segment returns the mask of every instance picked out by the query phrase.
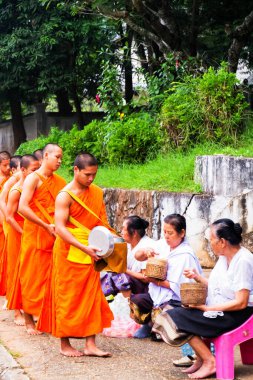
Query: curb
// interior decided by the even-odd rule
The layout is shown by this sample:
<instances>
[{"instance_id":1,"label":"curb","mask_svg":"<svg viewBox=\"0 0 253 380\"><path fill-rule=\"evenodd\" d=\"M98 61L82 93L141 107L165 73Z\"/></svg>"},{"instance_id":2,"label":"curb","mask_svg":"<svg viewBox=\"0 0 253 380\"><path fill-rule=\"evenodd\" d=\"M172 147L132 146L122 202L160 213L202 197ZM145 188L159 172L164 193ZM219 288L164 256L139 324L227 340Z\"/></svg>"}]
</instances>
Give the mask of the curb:
<instances>
[{"instance_id":1,"label":"curb","mask_svg":"<svg viewBox=\"0 0 253 380\"><path fill-rule=\"evenodd\" d=\"M30 378L25 374L24 370L18 363L4 347L0 343L0 379L3 380L30 380Z\"/></svg>"}]
</instances>

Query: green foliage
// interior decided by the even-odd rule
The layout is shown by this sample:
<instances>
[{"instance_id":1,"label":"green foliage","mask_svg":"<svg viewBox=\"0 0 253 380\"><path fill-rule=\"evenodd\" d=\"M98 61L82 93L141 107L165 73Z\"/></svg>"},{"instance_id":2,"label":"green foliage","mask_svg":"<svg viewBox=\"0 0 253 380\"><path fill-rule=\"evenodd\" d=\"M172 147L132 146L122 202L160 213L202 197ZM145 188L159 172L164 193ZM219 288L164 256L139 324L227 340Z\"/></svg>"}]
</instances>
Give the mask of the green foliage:
<instances>
[{"instance_id":1,"label":"green foliage","mask_svg":"<svg viewBox=\"0 0 253 380\"><path fill-rule=\"evenodd\" d=\"M113 64L110 61L106 60L103 61L102 82L98 88L99 94L101 98L101 101L107 112L107 119L110 120L116 119L118 113L123 111L123 96L121 87L120 82L119 72L117 66Z\"/></svg>"},{"instance_id":2,"label":"green foliage","mask_svg":"<svg viewBox=\"0 0 253 380\"><path fill-rule=\"evenodd\" d=\"M72 165L76 155L82 151L88 151L94 154L100 163L120 163L124 162L129 163L137 162L142 163L149 159L154 157L164 148L166 140L166 136L164 132L151 116L146 113L140 113L124 119L116 121L94 121L85 127L80 131L75 127L61 137L59 143L64 149L64 162L68 165Z\"/></svg>"},{"instance_id":3,"label":"green foliage","mask_svg":"<svg viewBox=\"0 0 253 380\"><path fill-rule=\"evenodd\" d=\"M122 162L135 162L142 163L156 156L166 145L166 136L156 121L147 113L141 113L137 114L133 114L125 119L125 120L114 123L109 129L111 133L107 145L108 159L109 163Z\"/></svg>"},{"instance_id":4,"label":"green foliage","mask_svg":"<svg viewBox=\"0 0 253 380\"><path fill-rule=\"evenodd\" d=\"M148 113L140 113L117 121L93 121L81 131L75 125L71 130L64 132L55 127L51 129L50 133L47 137L41 136L37 139L22 144L17 151L17 154L31 153L35 150L44 147L44 145L50 142L58 143L64 149L64 158L63 156L64 166L72 167L76 155L83 151L88 151L95 155L100 163L104 164L109 163L133 163L137 162L142 163L154 157L166 147L166 135L164 131L154 119Z\"/></svg>"},{"instance_id":5,"label":"green foliage","mask_svg":"<svg viewBox=\"0 0 253 380\"><path fill-rule=\"evenodd\" d=\"M42 149L46 144L51 143L55 143L60 145L61 147L60 141L61 139L64 135L64 131L59 130L57 127L52 127L48 136L41 135L36 139L22 143L16 151L15 154L23 155L26 154L32 154L35 150L40 149Z\"/></svg>"},{"instance_id":6,"label":"green foliage","mask_svg":"<svg viewBox=\"0 0 253 380\"><path fill-rule=\"evenodd\" d=\"M212 67L201 77L195 78L191 76L186 77L184 82L175 83L163 105L161 112L161 118L163 126L167 129L171 145L175 147L187 148L197 143L211 140L227 144L236 141L238 133L242 132L244 112L247 105L244 100L244 96L237 86L238 82L234 73L229 73L224 63L217 71Z\"/></svg>"}]
</instances>

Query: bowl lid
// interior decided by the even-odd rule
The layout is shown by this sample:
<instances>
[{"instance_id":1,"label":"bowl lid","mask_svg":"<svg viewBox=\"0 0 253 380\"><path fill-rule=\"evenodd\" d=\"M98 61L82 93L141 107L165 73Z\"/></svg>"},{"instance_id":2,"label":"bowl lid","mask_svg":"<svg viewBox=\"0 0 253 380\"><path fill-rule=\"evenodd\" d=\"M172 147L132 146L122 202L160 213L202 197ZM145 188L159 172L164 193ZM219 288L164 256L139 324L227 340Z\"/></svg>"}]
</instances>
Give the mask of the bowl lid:
<instances>
[{"instance_id":1,"label":"bowl lid","mask_svg":"<svg viewBox=\"0 0 253 380\"><path fill-rule=\"evenodd\" d=\"M96 255L103 257L113 250L114 246L114 242L113 237L110 231L105 227L101 226L97 226L92 229L89 235L88 240L89 245L92 245L100 249L101 249L101 251L96 253L98 254Z\"/></svg>"}]
</instances>

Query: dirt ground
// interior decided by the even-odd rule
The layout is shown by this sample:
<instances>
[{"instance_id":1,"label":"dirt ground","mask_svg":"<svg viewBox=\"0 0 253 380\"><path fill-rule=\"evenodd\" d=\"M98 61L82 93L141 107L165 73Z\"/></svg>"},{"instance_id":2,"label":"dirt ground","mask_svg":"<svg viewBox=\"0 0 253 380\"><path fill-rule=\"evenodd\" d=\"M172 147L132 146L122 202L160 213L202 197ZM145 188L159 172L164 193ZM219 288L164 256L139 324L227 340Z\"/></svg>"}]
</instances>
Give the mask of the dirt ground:
<instances>
[{"instance_id":1,"label":"dirt ground","mask_svg":"<svg viewBox=\"0 0 253 380\"><path fill-rule=\"evenodd\" d=\"M59 354L59 340L45 334L38 336L29 336L23 327L16 326L13 322L13 311L0 310L0 379L7 380L82 380L100 379L107 380L141 380L186 379L187 377L177 368L173 366L172 360L180 357L181 353L180 349L172 348L161 342L152 342L149 338L142 340L130 338L110 338L102 336L98 336L97 341L100 347L111 352L113 354L112 358L94 358L90 357L70 358L66 358ZM239 352L237 348L235 356L236 360L235 371L236 379L249 380L253 380L253 366L243 366L240 361ZM73 339L72 344L80 350L85 342L81 339ZM0 300L0 308L3 303L3 297Z\"/></svg>"}]
</instances>

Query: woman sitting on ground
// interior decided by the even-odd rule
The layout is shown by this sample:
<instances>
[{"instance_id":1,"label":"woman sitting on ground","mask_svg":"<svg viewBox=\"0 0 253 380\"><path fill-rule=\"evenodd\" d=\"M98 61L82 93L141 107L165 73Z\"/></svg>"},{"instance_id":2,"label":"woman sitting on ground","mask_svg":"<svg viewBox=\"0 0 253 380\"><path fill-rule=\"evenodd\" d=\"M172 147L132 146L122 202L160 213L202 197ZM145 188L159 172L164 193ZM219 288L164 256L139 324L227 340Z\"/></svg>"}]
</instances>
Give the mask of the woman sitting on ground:
<instances>
[{"instance_id":1,"label":"woman sitting on ground","mask_svg":"<svg viewBox=\"0 0 253 380\"><path fill-rule=\"evenodd\" d=\"M131 293L135 294L142 293L146 293L148 290L148 284L147 279L143 277L143 272L146 266L145 262L142 263L135 259L135 253L136 251L145 247L152 247L154 241L146 235L146 230L149 226L149 222L135 215L124 218L121 234L122 238L128 243L127 266L126 273L121 273L119 274L111 272L102 275L101 282L103 292L107 298L110 294L114 296L121 291L127 298Z\"/></svg>"},{"instance_id":2,"label":"woman sitting on ground","mask_svg":"<svg viewBox=\"0 0 253 380\"><path fill-rule=\"evenodd\" d=\"M147 260L148 257L155 256L159 258L168 260L168 265L167 276L164 281L149 277L146 279L150 282L148 292L149 293L132 295L130 298L130 308L133 303L132 309L137 310L144 315L150 313L150 315L153 308L162 308L168 305L173 306L180 306L180 284L187 281L183 275L184 268L191 267L195 268L197 272L203 272L197 258L185 237L186 231L186 220L181 214L172 214L165 217L163 229L164 237L158 241L154 242L154 249L144 249L137 251L135 257L139 260ZM144 338L150 336L151 333L152 323L150 322L143 325L134 335L135 338Z\"/></svg>"},{"instance_id":3,"label":"woman sitting on ground","mask_svg":"<svg viewBox=\"0 0 253 380\"><path fill-rule=\"evenodd\" d=\"M244 323L253 313L253 256L250 251L240 245L242 238L242 229L239 223L235 223L229 219L221 219L216 221L211 225L210 234L210 241L211 247L215 255L220 258L211 273L208 281L192 269L185 270L185 276L198 282L208 285L208 296L206 305L194 306L187 308L182 307L167 311L157 315L153 329L155 332L160 334L165 342L173 346L178 346L180 338L183 345L187 339L197 356L197 360L191 367L182 371L188 374L189 378L204 378L208 377L216 372L215 359L201 337L208 338L212 338L234 329ZM181 335L175 342L175 334ZM172 339L171 330L174 336Z\"/></svg>"}]
</instances>

